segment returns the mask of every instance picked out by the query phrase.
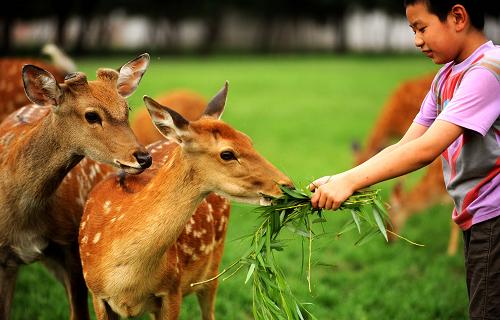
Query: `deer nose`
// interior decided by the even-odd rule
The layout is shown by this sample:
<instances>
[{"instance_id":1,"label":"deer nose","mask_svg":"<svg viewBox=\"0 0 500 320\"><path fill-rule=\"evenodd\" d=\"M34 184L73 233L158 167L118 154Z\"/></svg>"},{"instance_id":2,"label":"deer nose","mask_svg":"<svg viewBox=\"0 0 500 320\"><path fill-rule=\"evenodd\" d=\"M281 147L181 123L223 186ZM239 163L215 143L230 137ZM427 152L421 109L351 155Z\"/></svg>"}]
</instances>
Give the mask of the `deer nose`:
<instances>
[{"instance_id":1,"label":"deer nose","mask_svg":"<svg viewBox=\"0 0 500 320\"><path fill-rule=\"evenodd\" d=\"M142 169L145 169L151 166L152 162L152 158L150 154L147 152L137 151L133 154L139 164Z\"/></svg>"},{"instance_id":2,"label":"deer nose","mask_svg":"<svg viewBox=\"0 0 500 320\"><path fill-rule=\"evenodd\" d=\"M282 180L278 181L278 184L282 186L287 187L291 189L294 189L295 188L293 183L289 180Z\"/></svg>"}]
</instances>

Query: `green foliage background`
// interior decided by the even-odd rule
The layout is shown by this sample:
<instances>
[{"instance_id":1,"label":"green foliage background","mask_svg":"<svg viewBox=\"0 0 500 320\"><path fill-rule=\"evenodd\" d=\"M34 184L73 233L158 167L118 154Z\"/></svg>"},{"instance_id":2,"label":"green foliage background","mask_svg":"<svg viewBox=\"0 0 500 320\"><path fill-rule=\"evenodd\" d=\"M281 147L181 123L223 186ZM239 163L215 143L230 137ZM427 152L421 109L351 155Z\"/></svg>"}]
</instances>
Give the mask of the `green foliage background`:
<instances>
[{"instance_id":1,"label":"green foliage background","mask_svg":"<svg viewBox=\"0 0 500 320\"><path fill-rule=\"evenodd\" d=\"M388 96L400 81L437 70L432 62L420 56L364 56L358 55L336 56L327 55L299 56L223 56L207 58L177 58L152 56L151 64L138 90L130 99L134 111L142 105L142 96L146 94L154 97L175 88L189 88L209 98L216 93L227 79L230 83L227 107L222 119L252 137L256 149L297 182L304 185L314 178L350 168L353 162L350 147L354 140L363 141ZM465 319L467 314L467 298L461 249L455 258L446 255L451 207L447 205L438 205L410 219L403 231L404 236L426 245L422 249L403 242L388 246L381 236L360 247L353 246L358 233L352 232L337 240L334 233L350 218L350 213L327 213L328 222L324 228L333 234L313 243L312 293L308 293L306 275L300 271L300 239L278 256L292 286L300 300L313 303L312 312L320 319ZM16 290L12 319L68 319L68 308L63 288L38 263L22 268ZM217 319L252 319L252 301L250 284L243 285L246 271L220 284L216 307ZM252 232L258 223L252 207L233 204L222 266L230 264L248 247L248 243L234 240ZM117 67L134 57L79 59L76 64L92 79L98 66ZM184 301L181 319L200 319L195 296L189 296ZM378 186L383 188L385 200L393 182L385 182ZM420 174L415 172L407 182L414 183Z\"/></svg>"}]
</instances>

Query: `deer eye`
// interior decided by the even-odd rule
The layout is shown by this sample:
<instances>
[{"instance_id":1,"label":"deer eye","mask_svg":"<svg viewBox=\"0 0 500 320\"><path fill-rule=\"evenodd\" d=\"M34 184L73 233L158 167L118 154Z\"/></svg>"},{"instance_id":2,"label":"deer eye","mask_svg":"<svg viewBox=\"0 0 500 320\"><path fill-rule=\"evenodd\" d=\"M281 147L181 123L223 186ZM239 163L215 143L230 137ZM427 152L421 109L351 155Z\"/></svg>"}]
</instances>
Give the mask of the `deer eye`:
<instances>
[{"instance_id":1,"label":"deer eye","mask_svg":"<svg viewBox=\"0 0 500 320\"><path fill-rule=\"evenodd\" d=\"M231 151L222 151L220 154L221 159L226 161L237 160L237 159L233 152Z\"/></svg>"},{"instance_id":2,"label":"deer eye","mask_svg":"<svg viewBox=\"0 0 500 320\"><path fill-rule=\"evenodd\" d=\"M91 124L101 124L101 117L95 112L86 112L85 114L85 118L88 123Z\"/></svg>"}]
</instances>

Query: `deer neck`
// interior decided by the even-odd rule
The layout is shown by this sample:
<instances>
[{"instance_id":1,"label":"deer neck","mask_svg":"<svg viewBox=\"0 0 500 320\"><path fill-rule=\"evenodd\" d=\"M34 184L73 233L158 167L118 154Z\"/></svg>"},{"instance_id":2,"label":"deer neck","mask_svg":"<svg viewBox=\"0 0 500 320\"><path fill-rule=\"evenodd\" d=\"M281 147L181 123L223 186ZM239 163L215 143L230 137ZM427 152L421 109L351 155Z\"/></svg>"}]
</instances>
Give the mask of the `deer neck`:
<instances>
[{"instance_id":1,"label":"deer neck","mask_svg":"<svg viewBox=\"0 0 500 320\"><path fill-rule=\"evenodd\" d=\"M166 250L174 243L197 208L209 192L203 190L199 168L189 160L180 147L176 147L169 161L159 169L158 173L144 189L135 198L133 203L149 203L147 210L141 209L141 221L147 221L142 228L135 229L126 235L137 245L133 250L134 254L142 252L143 256L137 260L150 266L159 263ZM139 244L136 239L141 239ZM149 237L144 237L145 233Z\"/></svg>"},{"instance_id":2,"label":"deer neck","mask_svg":"<svg viewBox=\"0 0 500 320\"><path fill-rule=\"evenodd\" d=\"M47 206L52 196L56 191L65 176L84 156L74 153L72 149L61 137L60 131L57 126L50 112L45 118L26 135L19 145L21 146L16 153L11 164L10 190L16 193L11 196L17 198L20 212L38 212L42 209Z\"/></svg>"}]
</instances>

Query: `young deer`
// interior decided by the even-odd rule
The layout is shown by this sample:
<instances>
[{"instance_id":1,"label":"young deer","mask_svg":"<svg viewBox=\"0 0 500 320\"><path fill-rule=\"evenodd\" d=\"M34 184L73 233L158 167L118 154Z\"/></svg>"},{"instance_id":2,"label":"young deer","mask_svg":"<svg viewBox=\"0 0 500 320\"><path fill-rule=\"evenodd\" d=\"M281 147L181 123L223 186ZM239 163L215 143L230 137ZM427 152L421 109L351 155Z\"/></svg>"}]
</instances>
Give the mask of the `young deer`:
<instances>
[{"instance_id":1,"label":"young deer","mask_svg":"<svg viewBox=\"0 0 500 320\"><path fill-rule=\"evenodd\" d=\"M434 73L403 82L391 95L388 101L382 110L371 132L368 137L363 150L355 150L355 164L360 164L386 147L393 141L402 137L419 111L421 104L429 90L434 78ZM428 166L419 182L410 190L404 191L401 181L397 183L391 195L391 218L394 231L398 233L403 227L407 219L412 215L438 203L450 203L451 199L446 192L442 171L441 160L437 159ZM451 226L451 232L448 247L448 254L453 255L457 251L458 227L452 221ZM391 237L392 241L397 238Z\"/></svg>"},{"instance_id":2,"label":"young deer","mask_svg":"<svg viewBox=\"0 0 500 320\"><path fill-rule=\"evenodd\" d=\"M157 100L160 104L165 105L180 114L185 118L190 121L198 120L202 115L207 104L206 99L198 94L188 90L176 90L159 97ZM138 111L131 124L132 129L136 136L139 142L145 145L155 142L164 138L151 122L151 118L146 108L143 108Z\"/></svg>"},{"instance_id":3,"label":"young deer","mask_svg":"<svg viewBox=\"0 0 500 320\"><path fill-rule=\"evenodd\" d=\"M73 240L65 243L60 239L71 231L65 230L58 214L61 208L56 190L67 173L85 156L120 168L131 173L140 173L151 164L151 157L137 141L128 124L128 107L125 98L135 90L149 63L149 56L144 54L121 67L120 72L110 69L98 69L97 80L88 82L84 73L71 74L60 86L49 72L29 64L23 68L22 73L26 94L36 106L27 106L10 115L0 126L0 319L9 319L9 311L19 266L41 259L64 284L70 301L72 319L88 319L87 291L82 277L75 230Z\"/></svg>"},{"instance_id":4,"label":"young deer","mask_svg":"<svg viewBox=\"0 0 500 320\"><path fill-rule=\"evenodd\" d=\"M217 281L191 289L190 284L215 275L221 257L227 216L221 215L224 211L224 199L212 194L206 203L204 198L213 191L240 202L257 203L267 201L266 195L275 196L280 194L279 184L291 184L289 179L255 151L249 138L218 119L223 111L227 93L227 84L207 106L204 116L199 120L190 122L176 112L159 104L148 97L143 98L157 128L172 141L158 142L152 154L163 162L159 168L152 167L140 175L123 178L119 175L109 177L95 187L89 196L82 219L79 239L84 277L93 297L94 308L98 319L114 319L135 316L145 313L152 313L156 319L177 319L183 295L196 291L204 319L214 319L214 304ZM220 202L221 210L214 211L209 203Z\"/></svg>"}]
</instances>

